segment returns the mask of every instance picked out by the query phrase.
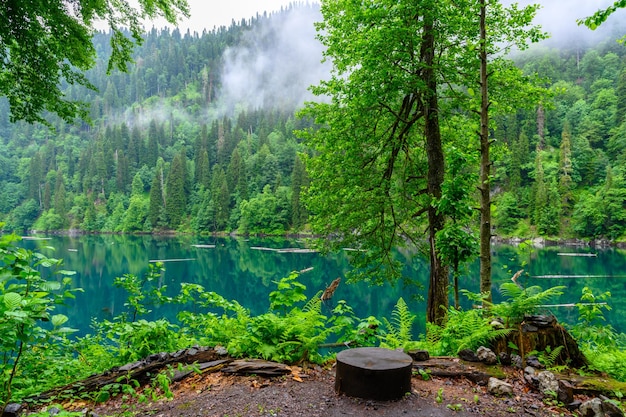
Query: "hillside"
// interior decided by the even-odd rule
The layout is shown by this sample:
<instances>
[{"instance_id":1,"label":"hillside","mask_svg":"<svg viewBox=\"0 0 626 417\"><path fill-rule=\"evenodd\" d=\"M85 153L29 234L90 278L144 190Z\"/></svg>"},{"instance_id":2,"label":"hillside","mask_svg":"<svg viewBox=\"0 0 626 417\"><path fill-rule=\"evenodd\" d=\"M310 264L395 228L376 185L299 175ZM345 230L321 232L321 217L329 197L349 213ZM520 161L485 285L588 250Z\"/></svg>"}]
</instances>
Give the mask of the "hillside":
<instances>
[{"instance_id":1,"label":"hillside","mask_svg":"<svg viewBox=\"0 0 626 417\"><path fill-rule=\"evenodd\" d=\"M68 98L83 99L91 105L91 121L68 124L50 116L53 127L8 122L8 103L0 100L0 166L0 217L6 229L22 232L29 230L51 231L77 229L89 232L158 232L174 230L198 233L229 232L275 234L305 230L308 215L300 196L307 183L304 155L310 152L295 132L311 125L294 114L305 101L313 99L307 89L329 73L329 64L321 64L322 50L315 37L313 22L320 18L316 6L298 4L276 14L259 16L200 34L166 29L152 29L136 52L129 72L106 75L109 34L101 33L94 38L100 61L87 75L98 91L67 87ZM611 39L587 46L536 48L513 59L529 76L538 76L550 93L538 109L497 117L492 128L496 154L494 186L496 233L502 235L621 239L626 231L626 181L626 71L624 47Z\"/></svg>"}]
</instances>

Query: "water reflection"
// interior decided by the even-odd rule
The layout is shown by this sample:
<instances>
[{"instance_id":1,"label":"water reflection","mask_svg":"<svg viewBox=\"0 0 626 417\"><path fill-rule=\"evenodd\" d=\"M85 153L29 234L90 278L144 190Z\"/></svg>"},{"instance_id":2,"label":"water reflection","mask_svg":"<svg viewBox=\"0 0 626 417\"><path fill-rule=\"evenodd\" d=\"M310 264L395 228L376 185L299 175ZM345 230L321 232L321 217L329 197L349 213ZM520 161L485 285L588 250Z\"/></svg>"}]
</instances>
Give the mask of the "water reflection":
<instances>
[{"instance_id":1,"label":"water reflection","mask_svg":"<svg viewBox=\"0 0 626 417\"><path fill-rule=\"evenodd\" d=\"M344 278L349 268L347 253L325 256L311 252L264 250L259 248L278 249L304 247L304 242L286 239L252 239L145 236L88 235L84 236L54 236L45 241L24 240L21 244L26 247L39 250L49 256L64 259L66 269L75 270L74 285L85 289L64 310L71 318L71 325L84 333L89 333L91 318L110 319L123 311L126 294L113 286L114 278L128 273L142 275L147 271L149 260L168 260L162 283L168 287L169 295L177 293L182 282L199 284L209 291L214 291L229 299L236 300L257 315L268 310L268 294L276 288L274 282L294 271L312 268L309 272L303 273L300 280L307 286L307 296L312 297L339 276L342 280L331 301L323 307L329 311L339 299L345 299L359 317L389 317L398 298L402 296L417 317L415 332L423 333L425 317L425 288L386 284L380 287L372 287L365 283L347 284ZM608 322L620 331L624 330L619 312L624 306L626 291L626 254L622 250L610 249L597 252L597 256L561 256L574 250L555 247L536 249L507 246L495 246L493 259L494 289L520 269L526 270L519 281L523 286L538 285L544 288L557 285L566 285L565 294L554 303L575 303L579 300L583 287L590 286L596 294L609 290L612 294L611 303L613 310L606 314ZM404 257L407 275L413 280L425 286L428 281L428 266L424 260L409 250L398 255ZM474 292L479 288L479 268L477 261L468 268L460 279L460 286ZM573 324L578 316L576 308L558 307L549 309L562 320ZM163 317L173 319L177 313L172 305L153 309L152 318ZM541 275L601 275L603 278L536 278ZM462 308L470 308L470 303L462 298ZM494 290L494 301L502 298Z\"/></svg>"}]
</instances>

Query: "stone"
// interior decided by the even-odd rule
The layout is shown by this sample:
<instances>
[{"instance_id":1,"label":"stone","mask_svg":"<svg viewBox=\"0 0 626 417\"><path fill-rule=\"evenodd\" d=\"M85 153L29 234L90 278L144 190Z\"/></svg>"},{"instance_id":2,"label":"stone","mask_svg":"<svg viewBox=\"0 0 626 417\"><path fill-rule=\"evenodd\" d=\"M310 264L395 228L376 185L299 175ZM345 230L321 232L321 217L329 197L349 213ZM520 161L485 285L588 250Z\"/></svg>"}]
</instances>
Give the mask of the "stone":
<instances>
[{"instance_id":1,"label":"stone","mask_svg":"<svg viewBox=\"0 0 626 417\"><path fill-rule=\"evenodd\" d=\"M499 318L495 318L497 319L492 320L490 324L494 329L504 329L505 327L503 320Z\"/></svg>"},{"instance_id":2,"label":"stone","mask_svg":"<svg viewBox=\"0 0 626 417\"><path fill-rule=\"evenodd\" d=\"M479 360L475 353L472 350L468 349L464 349L458 352L458 354L459 358L466 361L473 362L479 362Z\"/></svg>"},{"instance_id":3,"label":"stone","mask_svg":"<svg viewBox=\"0 0 626 417\"><path fill-rule=\"evenodd\" d=\"M504 351L499 353L498 358L500 363L505 366L510 366L512 363L512 358L510 354Z\"/></svg>"},{"instance_id":4,"label":"stone","mask_svg":"<svg viewBox=\"0 0 626 417\"><path fill-rule=\"evenodd\" d=\"M552 372L548 371L542 371L537 374L537 378L539 383L538 388L541 393L547 396L552 396L554 399L558 395L559 383L556 377Z\"/></svg>"},{"instance_id":5,"label":"stone","mask_svg":"<svg viewBox=\"0 0 626 417\"><path fill-rule=\"evenodd\" d=\"M526 333L533 333L538 332L539 328L536 326L528 323L524 323L522 326L522 331Z\"/></svg>"},{"instance_id":6,"label":"stone","mask_svg":"<svg viewBox=\"0 0 626 417\"><path fill-rule=\"evenodd\" d=\"M524 379L528 385L533 386L531 387L537 388L539 385L539 381L536 375L536 369L530 366L526 366L524 369Z\"/></svg>"},{"instance_id":7,"label":"stone","mask_svg":"<svg viewBox=\"0 0 626 417\"><path fill-rule=\"evenodd\" d=\"M558 401L564 404L570 404L574 402L573 391L574 393L574 387L569 381L565 380L558 380L559 388L557 393L557 397Z\"/></svg>"},{"instance_id":8,"label":"stone","mask_svg":"<svg viewBox=\"0 0 626 417\"><path fill-rule=\"evenodd\" d=\"M522 369L523 367L523 360L521 356L516 354L512 354L511 357L511 362L513 366L519 369Z\"/></svg>"},{"instance_id":9,"label":"stone","mask_svg":"<svg viewBox=\"0 0 626 417\"><path fill-rule=\"evenodd\" d=\"M20 404L15 403L11 403L5 406L4 412L1 417L16 417L20 415L22 410L22 405Z\"/></svg>"},{"instance_id":10,"label":"stone","mask_svg":"<svg viewBox=\"0 0 626 417\"><path fill-rule=\"evenodd\" d=\"M539 361L537 357L533 355L529 355L526 359L526 365L538 369L542 369L546 367Z\"/></svg>"},{"instance_id":11,"label":"stone","mask_svg":"<svg viewBox=\"0 0 626 417\"><path fill-rule=\"evenodd\" d=\"M506 382L493 377L489 378L487 389L490 394L498 396L509 395L509 396L513 394L513 389L512 385Z\"/></svg>"},{"instance_id":12,"label":"stone","mask_svg":"<svg viewBox=\"0 0 626 417\"><path fill-rule=\"evenodd\" d=\"M410 350L406 353L415 361L420 362L426 361L430 359L429 352L425 350L413 349L415 350Z\"/></svg>"},{"instance_id":13,"label":"stone","mask_svg":"<svg viewBox=\"0 0 626 417\"><path fill-rule=\"evenodd\" d=\"M524 318L524 322L540 328L554 327L557 321L554 315L526 315Z\"/></svg>"},{"instance_id":14,"label":"stone","mask_svg":"<svg viewBox=\"0 0 626 417\"><path fill-rule=\"evenodd\" d=\"M228 353L227 349L224 346L218 345L214 347L215 351L218 355L223 356L227 355Z\"/></svg>"},{"instance_id":15,"label":"stone","mask_svg":"<svg viewBox=\"0 0 626 417\"><path fill-rule=\"evenodd\" d=\"M590 400L585 402L579 407L579 411L582 417L605 417L602 408L602 401L598 398L594 398Z\"/></svg>"},{"instance_id":16,"label":"stone","mask_svg":"<svg viewBox=\"0 0 626 417\"><path fill-rule=\"evenodd\" d=\"M612 402L608 400L604 400L603 402L602 400L602 408L605 417L624 417L624 414L621 409Z\"/></svg>"},{"instance_id":17,"label":"stone","mask_svg":"<svg viewBox=\"0 0 626 417\"><path fill-rule=\"evenodd\" d=\"M571 411L574 411L579 409L582 404L583 403L579 400L575 400L571 402L566 404L566 408Z\"/></svg>"},{"instance_id":18,"label":"stone","mask_svg":"<svg viewBox=\"0 0 626 417\"><path fill-rule=\"evenodd\" d=\"M497 363L497 357L494 352L490 349L483 346L482 346L477 349L476 355L480 362L482 362L488 365L493 365Z\"/></svg>"}]
</instances>

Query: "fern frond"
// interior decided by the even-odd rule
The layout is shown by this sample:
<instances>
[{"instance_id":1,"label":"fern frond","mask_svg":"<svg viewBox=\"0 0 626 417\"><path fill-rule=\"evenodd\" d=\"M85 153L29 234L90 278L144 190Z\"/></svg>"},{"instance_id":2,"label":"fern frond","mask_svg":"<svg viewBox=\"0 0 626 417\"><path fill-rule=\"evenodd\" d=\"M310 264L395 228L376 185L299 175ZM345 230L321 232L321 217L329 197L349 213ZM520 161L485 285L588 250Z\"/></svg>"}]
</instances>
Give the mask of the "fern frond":
<instances>
[{"instance_id":1,"label":"fern frond","mask_svg":"<svg viewBox=\"0 0 626 417\"><path fill-rule=\"evenodd\" d=\"M516 284L512 282L506 282L501 284L499 288L500 293L505 297L512 299L520 297L524 291L524 290Z\"/></svg>"},{"instance_id":2,"label":"fern frond","mask_svg":"<svg viewBox=\"0 0 626 417\"><path fill-rule=\"evenodd\" d=\"M321 291L319 291L316 295L309 299L302 309L303 312L307 312L312 311L317 313L321 313L321 306L322 302L320 296Z\"/></svg>"},{"instance_id":3,"label":"fern frond","mask_svg":"<svg viewBox=\"0 0 626 417\"><path fill-rule=\"evenodd\" d=\"M392 313L393 322L397 330L398 335L399 339L403 342L408 342L412 340L412 328L413 322L416 316L410 312L408 306L401 296L400 297Z\"/></svg>"}]
</instances>

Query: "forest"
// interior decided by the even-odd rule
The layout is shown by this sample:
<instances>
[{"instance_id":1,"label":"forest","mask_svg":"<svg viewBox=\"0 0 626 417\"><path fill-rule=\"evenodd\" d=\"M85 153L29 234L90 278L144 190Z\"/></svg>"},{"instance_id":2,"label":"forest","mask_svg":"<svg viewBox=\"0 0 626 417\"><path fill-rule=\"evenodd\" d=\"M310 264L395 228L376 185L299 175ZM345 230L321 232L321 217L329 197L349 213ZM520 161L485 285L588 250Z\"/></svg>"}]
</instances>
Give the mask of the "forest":
<instances>
[{"instance_id":1,"label":"forest","mask_svg":"<svg viewBox=\"0 0 626 417\"><path fill-rule=\"evenodd\" d=\"M8 101L0 99L0 218L8 231L71 231L122 233L158 233L163 232L260 234L265 235L307 232L308 212L303 199L308 183L305 161L312 152L299 133L313 126L310 120L297 114L302 103L284 91L275 91L247 104L225 100L228 85L223 78L234 49L250 46L278 44L277 24L301 12L319 20L317 6L295 5L270 15L266 14L200 33L182 33L177 29L151 29L134 52L134 62L127 72L106 73L110 33L98 33L94 40L99 62L85 74L97 91L74 85L64 86L67 97L85 100L90 106L89 120L71 124L54 115L47 116L48 124L9 121ZM511 57L523 73L541 80L546 98L532 110L523 109L494 117L490 130L494 151L492 190L495 235L504 236L621 240L626 232L626 73L625 48L612 37L591 46L537 47ZM478 171L478 163L465 169ZM271 84L271 74L262 74Z\"/></svg>"}]
</instances>

